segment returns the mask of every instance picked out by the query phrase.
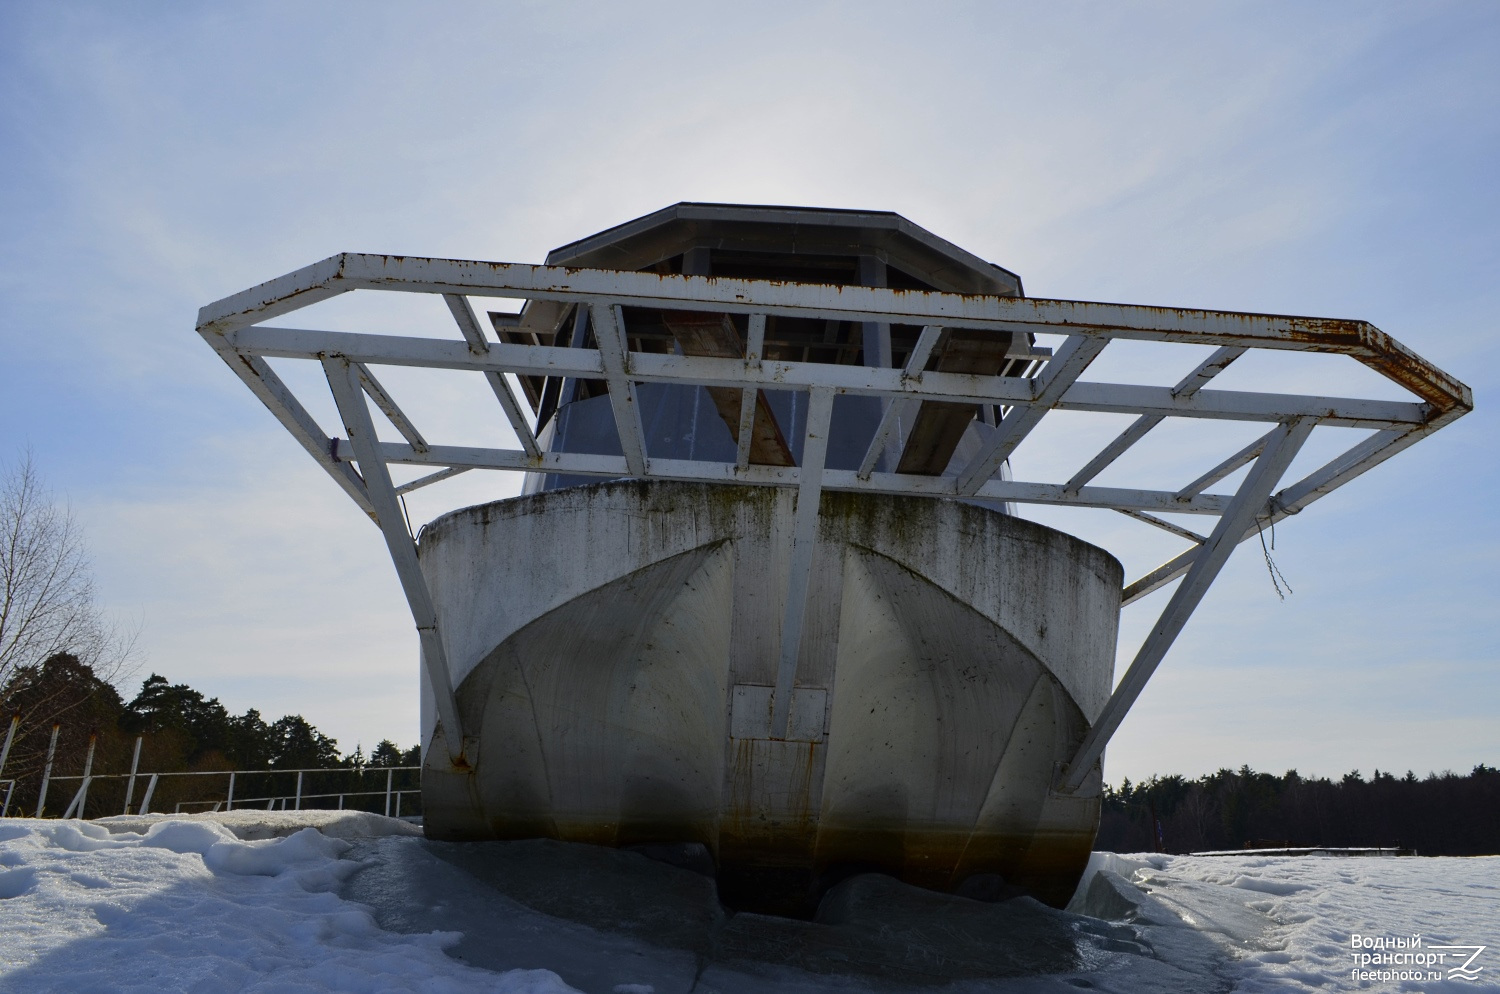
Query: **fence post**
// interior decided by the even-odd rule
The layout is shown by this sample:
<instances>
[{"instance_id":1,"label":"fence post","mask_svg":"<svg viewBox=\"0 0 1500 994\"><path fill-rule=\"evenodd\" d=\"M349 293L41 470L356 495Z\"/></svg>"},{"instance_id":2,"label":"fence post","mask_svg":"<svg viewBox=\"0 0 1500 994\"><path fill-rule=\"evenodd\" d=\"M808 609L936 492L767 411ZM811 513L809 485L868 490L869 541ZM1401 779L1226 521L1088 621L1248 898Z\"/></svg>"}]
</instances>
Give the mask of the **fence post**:
<instances>
[{"instance_id":1,"label":"fence post","mask_svg":"<svg viewBox=\"0 0 1500 994\"><path fill-rule=\"evenodd\" d=\"M295 809L301 811L301 803L303 783L303 771L299 770L297 774L296 796Z\"/></svg>"},{"instance_id":2,"label":"fence post","mask_svg":"<svg viewBox=\"0 0 1500 994\"><path fill-rule=\"evenodd\" d=\"M19 712L12 717L3 747L0 747L0 773L4 773L3 772L13 740L19 724L20 718Z\"/></svg>"},{"instance_id":3,"label":"fence post","mask_svg":"<svg viewBox=\"0 0 1500 994\"><path fill-rule=\"evenodd\" d=\"M387 769L387 779L385 793L385 817L391 817L391 799L393 779L393 769Z\"/></svg>"},{"instance_id":4,"label":"fence post","mask_svg":"<svg viewBox=\"0 0 1500 994\"><path fill-rule=\"evenodd\" d=\"M81 820L86 817L85 811L88 789L91 782L91 772L97 741L97 732L90 735L83 776L78 798L78 808L77 815Z\"/></svg>"},{"instance_id":5,"label":"fence post","mask_svg":"<svg viewBox=\"0 0 1500 994\"><path fill-rule=\"evenodd\" d=\"M87 789L92 777L84 777L80 786L61 817L66 820L74 817L75 811L79 812L78 817L82 818L82 804L86 797Z\"/></svg>"},{"instance_id":6,"label":"fence post","mask_svg":"<svg viewBox=\"0 0 1500 994\"><path fill-rule=\"evenodd\" d=\"M138 736L135 742L134 750L122 815L128 815L133 793L142 743L142 736Z\"/></svg>"},{"instance_id":7,"label":"fence post","mask_svg":"<svg viewBox=\"0 0 1500 994\"><path fill-rule=\"evenodd\" d=\"M235 783L235 772L231 771L229 775L229 781L227 798L225 808L226 811L231 811L233 803Z\"/></svg>"},{"instance_id":8,"label":"fence post","mask_svg":"<svg viewBox=\"0 0 1500 994\"><path fill-rule=\"evenodd\" d=\"M44 770L35 812L35 817L39 818L43 817L55 750L60 728L60 723L54 723L50 741L45 761Z\"/></svg>"},{"instance_id":9,"label":"fence post","mask_svg":"<svg viewBox=\"0 0 1500 994\"><path fill-rule=\"evenodd\" d=\"M156 786L158 781L158 774L152 773L150 777L138 814L149 814L149 806Z\"/></svg>"}]
</instances>

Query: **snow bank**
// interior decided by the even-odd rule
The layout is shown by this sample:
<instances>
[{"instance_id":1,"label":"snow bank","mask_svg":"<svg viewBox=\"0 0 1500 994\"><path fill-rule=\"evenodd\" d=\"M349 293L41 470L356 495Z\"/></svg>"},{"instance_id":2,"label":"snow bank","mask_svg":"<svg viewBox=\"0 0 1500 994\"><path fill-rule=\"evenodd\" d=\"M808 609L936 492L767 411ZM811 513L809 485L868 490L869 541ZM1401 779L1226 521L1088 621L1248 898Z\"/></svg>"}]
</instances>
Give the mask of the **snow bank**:
<instances>
[{"instance_id":1,"label":"snow bank","mask_svg":"<svg viewBox=\"0 0 1500 994\"><path fill-rule=\"evenodd\" d=\"M1161 864L1135 872L1134 882L1152 897L1177 904L1185 921L1200 929L1215 927L1195 916L1195 904L1216 908L1239 906L1265 924L1256 936L1229 929L1221 936L1231 955L1224 971L1245 994L1294 990L1382 990L1416 992L1500 992L1500 857L1443 858L1397 857L1354 858L1337 856L1243 857L1157 857ZM1481 968L1475 981L1450 978L1447 969L1460 963L1467 953L1433 967L1439 980L1395 976L1355 978L1351 938L1357 936L1385 938L1421 937L1422 950L1440 946L1487 946L1472 965ZM1365 966L1364 970L1411 972L1411 966Z\"/></svg>"},{"instance_id":2,"label":"snow bank","mask_svg":"<svg viewBox=\"0 0 1500 994\"><path fill-rule=\"evenodd\" d=\"M288 836L309 827L315 828L325 836L347 840L403 835L422 836L421 826L406 821L365 812L333 810L259 811L254 809L184 815L153 814L119 816L97 819L91 823L106 827L111 832L140 833L161 822L211 822L225 827L241 840L257 840Z\"/></svg>"},{"instance_id":3,"label":"snow bank","mask_svg":"<svg viewBox=\"0 0 1500 994\"><path fill-rule=\"evenodd\" d=\"M362 864L344 857L350 844L304 824L284 836L251 841L240 839L222 817L155 819L142 833L93 822L20 820L0 821L0 992L123 992L193 991L358 992L415 991L443 994L474 991L561 994L572 990L549 971L492 972L468 967L442 952L461 937L454 933L396 934L379 929L368 908L340 898L336 891Z\"/></svg>"},{"instance_id":4,"label":"snow bank","mask_svg":"<svg viewBox=\"0 0 1500 994\"><path fill-rule=\"evenodd\" d=\"M788 994L940 991L946 994L1111 992L1115 994L1358 990L1418 992L1500 992L1500 858L1456 859L1229 856L1213 858L1096 854L1069 910L1059 912L1023 898L992 905L919 890L875 874L850 878L828 894L814 922L723 912L709 877L634 853L549 842L445 844L414 837L407 823L350 812L237 812L227 815L74 821L0 820L0 991L527 992L534 994ZM1351 974L1352 936L1421 938L1425 945L1486 945L1469 980L1356 979Z\"/></svg>"}]
</instances>

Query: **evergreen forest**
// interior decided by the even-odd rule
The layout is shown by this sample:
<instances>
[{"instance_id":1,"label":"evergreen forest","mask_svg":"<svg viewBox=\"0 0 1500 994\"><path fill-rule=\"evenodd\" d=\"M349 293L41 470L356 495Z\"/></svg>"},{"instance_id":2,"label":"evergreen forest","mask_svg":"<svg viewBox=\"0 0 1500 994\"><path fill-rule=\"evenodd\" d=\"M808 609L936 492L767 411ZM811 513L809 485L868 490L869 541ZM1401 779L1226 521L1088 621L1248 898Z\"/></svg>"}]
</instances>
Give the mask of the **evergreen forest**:
<instances>
[{"instance_id":1,"label":"evergreen forest","mask_svg":"<svg viewBox=\"0 0 1500 994\"><path fill-rule=\"evenodd\" d=\"M1500 855L1500 769L1480 763L1467 776L1449 771L1420 777L1409 771L1400 776L1376 769L1367 780L1357 769L1336 780L1300 776L1296 769L1279 776L1242 767L1237 771L1224 769L1192 781L1179 776L1154 777L1136 785L1126 779L1118 789L1106 787L1097 850L1120 852L1160 851L1171 853L1286 847L1389 848L1412 850L1418 855Z\"/></svg>"},{"instance_id":2,"label":"evergreen forest","mask_svg":"<svg viewBox=\"0 0 1500 994\"><path fill-rule=\"evenodd\" d=\"M337 742L295 713L268 722L256 709L233 715L216 699L153 672L130 701L71 653L56 653L40 665L17 667L0 689L0 742L16 716L20 719L0 778L16 781L9 804L9 814L35 814L49 747L54 757L44 814L61 815L78 790L86 763L94 777L86 794L87 817L124 813L133 759L139 772L129 810L138 811L151 774L165 774L153 790L150 811L163 812L209 810L227 799L228 777L208 774L218 771L265 771L265 775L236 777L235 796L243 807L295 806L300 795L303 807L345 807L384 811L386 775L380 768L418 766L419 747L404 750L385 739L366 756L361 748L341 756ZM419 811L418 771L404 770L392 775L392 788L404 791L402 814ZM0 801L8 788L0 782Z\"/></svg>"}]
</instances>

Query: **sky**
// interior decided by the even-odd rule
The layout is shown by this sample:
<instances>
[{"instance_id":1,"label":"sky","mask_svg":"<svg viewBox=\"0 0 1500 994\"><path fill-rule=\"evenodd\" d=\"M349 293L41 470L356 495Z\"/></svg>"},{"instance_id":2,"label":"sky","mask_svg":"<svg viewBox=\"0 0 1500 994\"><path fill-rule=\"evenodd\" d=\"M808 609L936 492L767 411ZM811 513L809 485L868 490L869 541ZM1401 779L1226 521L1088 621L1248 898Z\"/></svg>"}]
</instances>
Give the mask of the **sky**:
<instances>
[{"instance_id":1,"label":"sky","mask_svg":"<svg viewBox=\"0 0 1500 994\"><path fill-rule=\"evenodd\" d=\"M1277 528L1275 560L1294 592L1280 600L1257 545L1240 547L1110 746L1106 779L1251 767L1337 776L1351 770L1460 770L1500 762L1500 523L1495 519L1500 425L1491 409L1500 361L1500 8L1491 3L767 4L101 4L0 2L0 464L25 451L85 528L105 610L140 629L139 666L125 692L153 671L217 697L234 712L301 713L345 748L418 740L416 637L379 534L193 332L199 306L343 250L535 263L551 248L683 199L891 210L1022 277L1028 295L1367 319L1474 388L1476 411ZM1104 545L1136 576L1179 551L1167 537L1110 513L1027 508L1025 515ZM1400 397L1350 361L1317 358L1226 373L1226 388L1267 376L1287 389ZM1060 419L1016 453L1018 479L1078 465L1118 427ZM317 319L388 331L444 317L422 302L325 306ZM396 381L435 427L472 431L484 398L428 393L416 374ZM514 494L518 480L470 473L412 516ZM1109 349L1088 377L1176 374L1155 351ZM1160 593L1125 611L1121 670L1164 602ZM1140 470L1202 440L1164 433L1142 449Z\"/></svg>"}]
</instances>

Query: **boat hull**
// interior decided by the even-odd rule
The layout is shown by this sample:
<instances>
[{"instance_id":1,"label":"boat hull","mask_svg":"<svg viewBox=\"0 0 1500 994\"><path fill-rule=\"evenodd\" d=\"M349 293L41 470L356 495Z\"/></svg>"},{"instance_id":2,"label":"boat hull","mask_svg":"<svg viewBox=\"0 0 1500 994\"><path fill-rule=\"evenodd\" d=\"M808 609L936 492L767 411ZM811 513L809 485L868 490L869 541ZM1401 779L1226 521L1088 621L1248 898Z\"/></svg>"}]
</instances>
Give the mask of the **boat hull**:
<instances>
[{"instance_id":1,"label":"boat hull","mask_svg":"<svg viewBox=\"0 0 1500 994\"><path fill-rule=\"evenodd\" d=\"M425 528L419 548L452 662L471 769L455 772L425 697L424 814L428 836L445 839L550 838L617 846L700 843L713 857L727 904L790 914L807 913L822 888L849 872L880 870L922 887L985 896L1021 889L1055 905L1065 903L1084 867L1098 823L1100 772L1073 796L1050 791L1057 766L1082 739L1110 692L1122 575L1113 557L1073 537L990 509L953 501L841 493L823 494L788 734L772 736L770 706L780 652L795 499L790 490L674 483L618 482L567 488L454 512Z\"/></svg>"}]
</instances>

